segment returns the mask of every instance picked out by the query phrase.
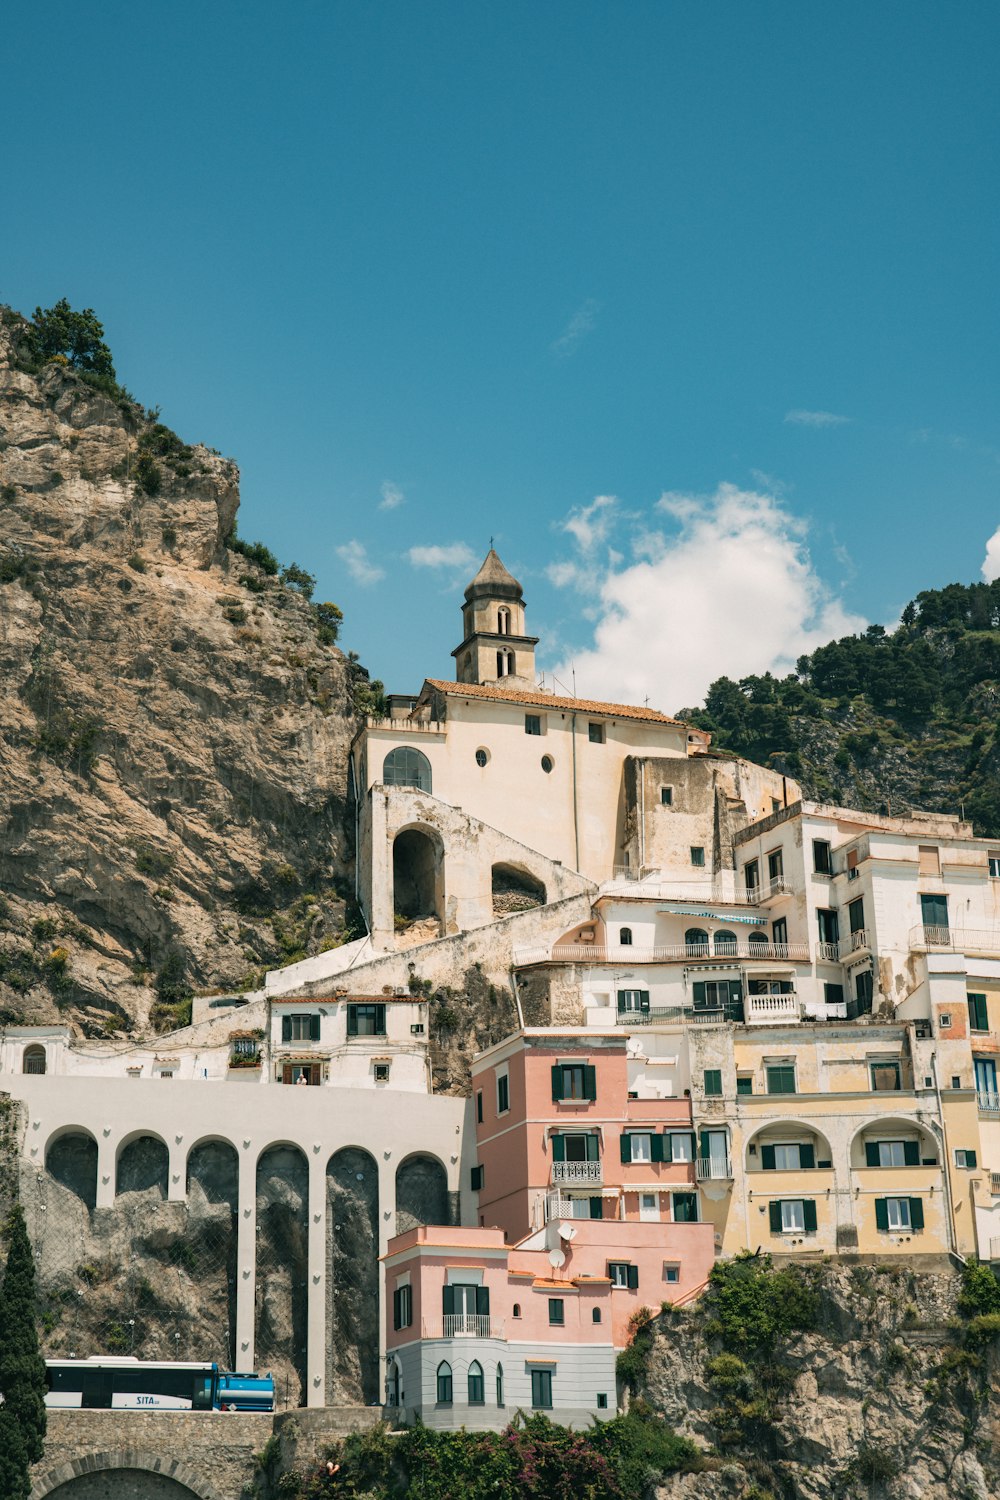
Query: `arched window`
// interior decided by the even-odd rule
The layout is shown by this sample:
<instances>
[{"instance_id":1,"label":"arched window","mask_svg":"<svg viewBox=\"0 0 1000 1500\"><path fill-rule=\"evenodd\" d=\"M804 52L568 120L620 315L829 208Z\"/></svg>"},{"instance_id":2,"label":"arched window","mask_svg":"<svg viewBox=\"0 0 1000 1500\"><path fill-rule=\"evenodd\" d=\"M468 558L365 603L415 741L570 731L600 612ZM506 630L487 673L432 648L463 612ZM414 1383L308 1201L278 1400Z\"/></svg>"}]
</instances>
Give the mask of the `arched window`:
<instances>
[{"instance_id":1,"label":"arched window","mask_svg":"<svg viewBox=\"0 0 1000 1500\"><path fill-rule=\"evenodd\" d=\"M595 1325L601 1323L602 1319L602 1313L600 1308L596 1307L592 1311L592 1321Z\"/></svg>"},{"instance_id":2,"label":"arched window","mask_svg":"<svg viewBox=\"0 0 1000 1500\"><path fill-rule=\"evenodd\" d=\"M750 933L748 940L748 945L751 950L766 950L768 947L768 938L767 934L761 931L755 931Z\"/></svg>"},{"instance_id":3,"label":"arched window","mask_svg":"<svg viewBox=\"0 0 1000 1500\"><path fill-rule=\"evenodd\" d=\"M737 956L737 940L734 933L724 930L719 930L714 933L714 951L716 956Z\"/></svg>"},{"instance_id":4,"label":"arched window","mask_svg":"<svg viewBox=\"0 0 1000 1500\"><path fill-rule=\"evenodd\" d=\"M625 926L620 929L619 942L621 946L631 946L633 943L633 933L630 927Z\"/></svg>"},{"instance_id":5,"label":"arched window","mask_svg":"<svg viewBox=\"0 0 1000 1500\"><path fill-rule=\"evenodd\" d=\"M512 1316L515 1318L521 1318L521 1311L520 1304L515 1302L512 1309Z\"/></svg>"},{"instance_id":6,"label":"arched window","mask_svg":"<svg viewBox=\"0 0 1000 1500\"><path fill-rule=\"evenodd\" d=\"M514 671L514 653L507 649L502 649L497 652L497 675L499 679L509 675L513 675Z\"/></svg>"},{"instance_id":7,"label":"arched window","mask_svg":"<svg viewBox=\"0 0 1000 1500\"><path fill-rule=\"evenodd\" d=\"M501 1408L504 1404L504 1374L502 1364L498 1363L496 1371L496 1390L497 1406Z\"/></svg>"},{"instance_id":8,"label":"arched window","mask_svg":"<svg viewBox=\"0 0 1000 1500\"><path fill-rule=\"evenodd\" d=\"M28 1074L38 1075L46 1073L46 1056L44 1047L37 1045L31 1045L25 1049L23 1056L23 1073Z\"/></svg>"},{"instance_id":9,"label":"arched window","mask_svg":"<svg viewBox=\"0 0 1000 1500\"><path fill-rule=\"evenodd\" d=\"M694 956L707 955L709 951L709 941L707 932L696 927L685 931L685 947L687 956Z\"/></svg>"},{"instance_id":10,"label":"arched window","mask_svg":"<svg viewBox=\"0 0 1000 1500\"><path fill-rule=\"evenodd\" d=\"M505 606L500 606L498 610L498 634L506 636L510 635L510 610Z\"/></svg>"},{"instance_id":11,"label":"arched window","mask_svg":"<svg viewBox=\"0 0 1000 1500\"><path fill-rule=\"evenodd\" d=\"M431 766L426 756L418 750L410 747L397 747L389 752L384 761L382 781L386 785L411 787L430 793L432 789Z\"/></svg>"},{"instance_id":12,"label":"arched window","mask_svg":"<svg viewBox=\"0 0 1000 1500\"><path fill-rule=\"evenodd\" d=\"M451 1405L453 1400L453 1386L451 1365L443 1361L437 1368L436 1379L436 1400L439 1405Z\"/></svg>"},{"instance_id":13,"label":"arched window","mask_svg":"<svg viewBox=\"0 0 1000 1500\"><path fill-rule=\"evenodd\" d=\"M478 1361L473 1361L470 1365L468 1371L468 1405L483 1405L485 1400L484 1387L484 1377L482 1368Z\"/></svg>"},{"instance_id":14,"label":"arched window","mask_svg":"<svg viewBox=\"0 0 1000 1500\"><path fill-rule=\"evenodd\" d=\"M398 1361L394 1359L389 1362L387 1377L387 1404L391 1407L398 1407L400 1403L400 1373Z\"/></svg>"}]
</instances>

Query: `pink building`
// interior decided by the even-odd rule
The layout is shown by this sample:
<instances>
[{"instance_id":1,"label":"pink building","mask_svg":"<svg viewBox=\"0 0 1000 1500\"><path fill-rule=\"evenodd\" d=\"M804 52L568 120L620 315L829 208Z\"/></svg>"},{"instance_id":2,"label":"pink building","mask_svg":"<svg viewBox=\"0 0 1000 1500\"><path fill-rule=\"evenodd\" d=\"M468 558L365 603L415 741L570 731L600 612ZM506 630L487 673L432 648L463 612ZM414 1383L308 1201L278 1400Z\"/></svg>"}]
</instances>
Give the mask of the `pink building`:
<instances>
[{"instance_id":1,"label":"pink building","mask_svg":"<svg viewBox=\"0 0 1000 1500\"><path fill-rule=\"evenodd\" d=\"M559 1421L579 1421L614 1408L613 1355L628 1343L630 1320L637 1309L686 1300L706 1282L715 1254L713 1225L702 1221L695 1170L696 1146L688 1097L637 1098L630 1088L627 1036L575 1030L527 1029L477 1056L471 1073L477 1150L471 1185L477 1199L478 1229L421 1228L391 1240L386 1259L390 1403L439 1426L502 1426L515 1408L552 1408ZM505 1401L478 1401L480 1371L484 1381L500 1379Z\"/></svg>"}]
</instances>

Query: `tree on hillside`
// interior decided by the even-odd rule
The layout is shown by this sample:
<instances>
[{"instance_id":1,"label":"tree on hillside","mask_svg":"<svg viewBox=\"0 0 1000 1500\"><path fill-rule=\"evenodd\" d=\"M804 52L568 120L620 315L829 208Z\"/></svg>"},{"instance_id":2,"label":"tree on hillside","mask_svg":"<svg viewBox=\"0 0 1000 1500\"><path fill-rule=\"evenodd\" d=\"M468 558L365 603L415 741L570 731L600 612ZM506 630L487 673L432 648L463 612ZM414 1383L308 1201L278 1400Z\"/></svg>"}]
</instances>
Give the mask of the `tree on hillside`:
<instances>
[{"instance_id":1,"label":"tree on hillside","mask_svg":"<svg viewBox=\"0 0 1000 1500\"><path fill-rule=\"evenodd\" d=\"M8 1500L26 1500L30 1490L27 1467L42 1457L46 1427L45 1388L45 1364L39 1354L36 1315L35 1269L22 1208L16 1205L6 1227L8 1250L5 1275L0 1293L0 1390L4 1401L0 1409L0 1493Z\"/></svg>"},{"instance_id":2,"label":"tree on hillside","mask_svg":"<svg viewBox=\"0 0 1000 1500\"><path fill-rule=\"evenodd\" d=\"M74 368L116 380L111 352L104 340L103 326L92 309L88 308L78 311L71 308L65 297L46 311L37 306L28 333L28 340L35 358L43 361L60 355Z\"/></svg>"}]
</instances>

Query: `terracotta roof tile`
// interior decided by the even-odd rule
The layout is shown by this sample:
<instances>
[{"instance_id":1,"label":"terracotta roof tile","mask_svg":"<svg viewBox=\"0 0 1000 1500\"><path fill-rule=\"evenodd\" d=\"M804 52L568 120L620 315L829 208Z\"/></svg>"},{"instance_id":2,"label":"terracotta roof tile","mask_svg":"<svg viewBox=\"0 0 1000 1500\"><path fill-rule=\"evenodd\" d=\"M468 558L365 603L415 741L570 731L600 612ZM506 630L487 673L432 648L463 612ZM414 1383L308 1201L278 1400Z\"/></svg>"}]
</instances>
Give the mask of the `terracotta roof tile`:
<instances>
[{"instance_id":1,"label":"terracotta roof tile","mask_svg":"<svg viewBox=\"0 0 1000 1500\"><path fill-rule=\"evenodd\" d=\"M491 684L464 684L427 678L426 685L448 696L474 698L492 701L509 702L554 709L562 709L619 718L666 724L687 728L685 722L671 717L651 708L574 698L567 698L515 688L505 688Z\"/></svg>"}]
</instances>

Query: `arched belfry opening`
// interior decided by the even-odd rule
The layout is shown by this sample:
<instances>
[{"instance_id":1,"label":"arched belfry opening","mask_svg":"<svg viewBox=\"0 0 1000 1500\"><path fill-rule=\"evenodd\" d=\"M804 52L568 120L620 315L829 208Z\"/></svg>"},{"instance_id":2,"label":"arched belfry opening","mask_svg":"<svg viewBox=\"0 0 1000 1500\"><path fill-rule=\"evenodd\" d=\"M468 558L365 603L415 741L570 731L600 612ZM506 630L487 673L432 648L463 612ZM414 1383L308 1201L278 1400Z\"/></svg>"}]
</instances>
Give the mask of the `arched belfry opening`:
<instances>
[{"instance_id":1,"label":"arched belfry opening","mask_svg":"<svg viewBox=\"0 0 1000 1500\"><path fill-rule=\"evenodd\" d=\"M393 842L393 916L408 922L432 918L444 923L444 849L438 837L421 828L410 827L397 834Z\"/></svg>"},{"instance_id":2,"label":"arched belfry opening","mask_svg":"<svg viewBox=\"0 0 1000 1500\"><path fill-rule=\"evenodd\" d=\"M525 635L525 605L521 586L491 547L479 571L466 589L463 607L463 641L452 653L456 660L456 673L458 682L482 685L502 680L525 687L535 687L534 649L538 639Z\"/></svg>"}]
</instances>

